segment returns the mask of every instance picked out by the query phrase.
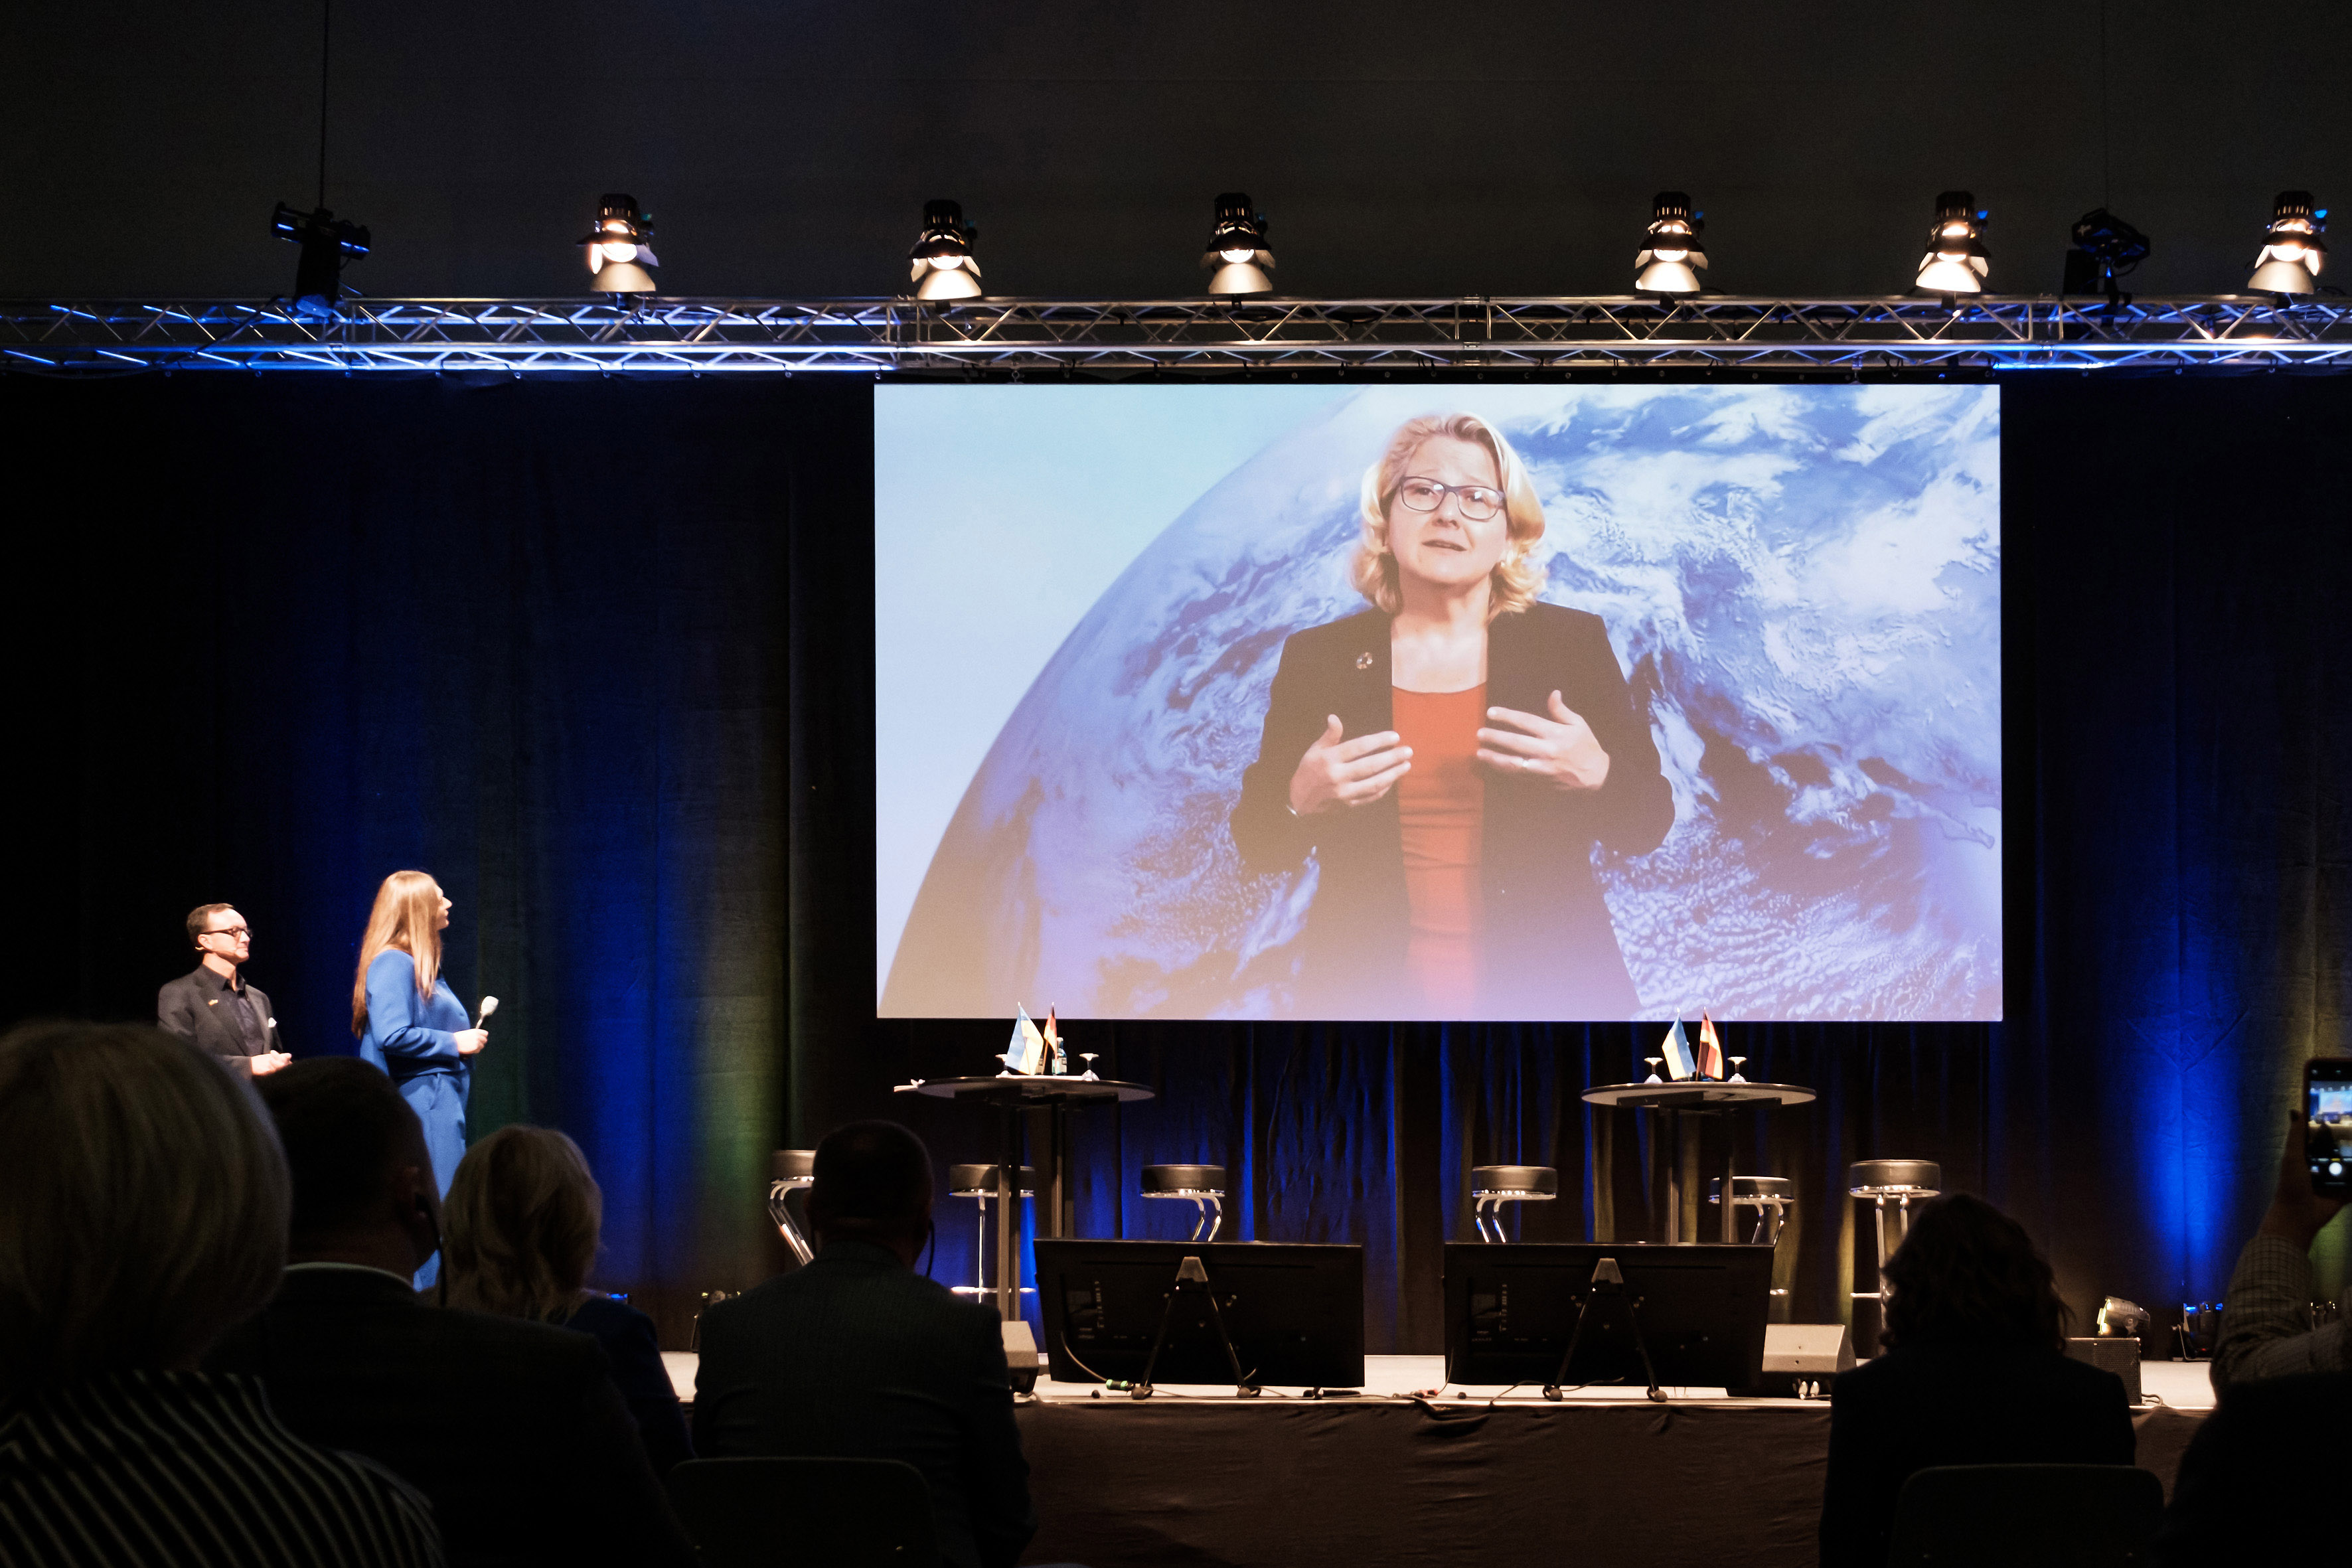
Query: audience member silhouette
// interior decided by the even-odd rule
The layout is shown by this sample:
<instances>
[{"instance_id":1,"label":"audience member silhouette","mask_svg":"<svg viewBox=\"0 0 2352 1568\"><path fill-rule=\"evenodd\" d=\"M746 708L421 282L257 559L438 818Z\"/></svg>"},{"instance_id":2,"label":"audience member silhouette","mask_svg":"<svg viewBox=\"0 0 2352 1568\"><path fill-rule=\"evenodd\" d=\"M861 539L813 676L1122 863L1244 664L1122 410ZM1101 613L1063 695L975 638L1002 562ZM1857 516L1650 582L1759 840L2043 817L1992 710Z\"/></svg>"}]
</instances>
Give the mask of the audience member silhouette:
<instances>
[{"instance_id":1,"label":"audience member silhouette","mask_svg":"<svg viewBox=\"0 0 2352 1568\"><path fill-rule=\"evenodd\" d=\"M223 1331L260 1307L278 1286L287 1253L288 1176L277 1142L247 1087L192 1045L152 1026L51 1024L23 1026L0 1043L0 1562L24 1568L425 1568L445 1561L427 1503L403 1482L363 1460L315 1447L280 1421L253 1378L197 1371L199 1359Z\"/></svg>"},{"instance_id":2,"label":"audience member silhouette","mask_svg":"<svg viewBox=\"0 0 2352 1568\"><path fill-rule=\"evenodd\" d=\"M2345 1324L2312 1328L2309 1304L2316 1293L2308 1252L2321 1230L2344 1205L2315 1191L2304 1152L2305 1118L2291 1108L2272 1205L2242 1251L2230 1286L2210 1376L2221 1400L2215 1411L2201 1423L2181 1460L2153 1557L2160 1563L2284 1563L2310 1555L2315 1524L2301 1479L2343 1450L2344 1413L2352 1408L2352 1372L2347 1365Z\"/></svg>"},{"instance_id":3,"label":"audience member silhouette","mask_svg":"<svg viewBox=\"0 0 2352 1568\"><path fill-rule=\"evenodd\" d=\"M2125 1387L2116 1375L2064 1356L2065 1307L2055 1292L2052 1270L2018 1222L1972 1194L1955 1194L1929 1201L1915 1213L1908 1234L1886 1264L1885 1353L1836 1379L1820 1538L1822 1568L1882 1568L1887 1560L1896 1500L1906 1479L1916 1470L1936 1466L2006 1463L2132 1464L2136 1443Z\"/></svg>"},{"instance_id":4,"label":"audience member silhouette","mask_svg":"<svg viewBox=\"0 0 2352 1568\"><path fill-rule=\"evenodd\" d=\"M603 1350L591 1337L542 1324L425 1307L411 1290L411 1276L439 1247L440 1208L421 1123L389 1079L356 1058L304 1060L257 1082L276 1122L292 1178L291 1259L278 1295L257 1318L229 1333L206 1364L260 1377L286 1424L311 1441L367 1455L407 1479L433 1500L450 1561L457 1565L608 1563L688 1565L694 1557L649 1465Z\"/></svg>"},{"instance_id":5,"label":"audience member silhouette","mask_svg":"<svg viewBox=\"0 0 2352 1568\"><path fill-rule=\"evenodd\" d=\"M835 1130L816 1148L808 1209L822 1243L814 1261L709 1310L702 1320L695 1416L696 1447L704 1456L789 1455L887 1458L904 1460L922 1471L929 1485L940 1556L955 1568L1011 1568L1035 1530L996 1314L912 1272L929 1234L933 1181L928 1152L911 1131L893 1122L866 1121Z\"/></svg>"},{"instance_id":6,"label":"audience member silhouette","mask_svg":"<svg viewBox=\"0 0 2352 1568\"><path fill-rule=\"evenodd\" d=\"M656 1475L693 1457L686 1424L650 1319L620 1301L583 1287L599 1247L603 1195L578 1145L560 1131L511 1124L474 1143L459 1163L445 1204L443 1289L425 1295L437 1304L558 1325L592 1335L604 1346Z\"/></svg>"}]
</instances>

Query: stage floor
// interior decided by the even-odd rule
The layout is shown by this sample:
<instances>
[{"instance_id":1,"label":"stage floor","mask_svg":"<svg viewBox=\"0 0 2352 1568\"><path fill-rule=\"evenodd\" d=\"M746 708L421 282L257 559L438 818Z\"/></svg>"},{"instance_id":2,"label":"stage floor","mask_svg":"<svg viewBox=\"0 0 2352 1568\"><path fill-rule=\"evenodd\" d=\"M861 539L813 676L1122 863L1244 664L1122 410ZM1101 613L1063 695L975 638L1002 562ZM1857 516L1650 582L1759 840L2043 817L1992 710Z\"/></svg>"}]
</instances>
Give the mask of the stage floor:
<instances>
[{"instance_id":1,"label":"stage floor","mask_svg":"<svg viewBox=\"0 0 2352 1568\"><path fill-rule=\"evenodd\" d=\"M1555 1405L1530 1390L1506 1397L1456 1387L1426 1404L1408 1397L1442 1379L1442 1356L1369 1357L1363 1395L1307 1401L1290 1389L1239 1400L1227 1388L1165 1386L1149 1402L1045 1379L1018 1412L1041 1531L1025 1561L1085 1563L1091 1568L1234 1565L1480 1563L1480 1568L1569 1564L1812 1564L1830 1414L1827 1401L1730 1399L1704 1389L1653 1405L1639 1390L1580 1390ZM2143 1364L2144 1404L2135 1415L2139 1462L2170 1487L2181 1453L2212 1401L2205 1363ZM695 1357L665 1354L681 1398L691 1399Z\"/></svg>"}]
</instances>

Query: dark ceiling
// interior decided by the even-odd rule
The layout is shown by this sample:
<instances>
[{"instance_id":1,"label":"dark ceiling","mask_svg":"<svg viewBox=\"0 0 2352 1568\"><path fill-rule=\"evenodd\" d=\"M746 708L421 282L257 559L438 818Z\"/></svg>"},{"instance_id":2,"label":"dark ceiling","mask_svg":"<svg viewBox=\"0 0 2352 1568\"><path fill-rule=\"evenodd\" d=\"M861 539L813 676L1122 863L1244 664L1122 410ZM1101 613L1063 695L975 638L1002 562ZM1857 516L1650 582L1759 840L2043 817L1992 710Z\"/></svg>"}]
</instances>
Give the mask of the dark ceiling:
<instances>
[{"instance_id":1,"label":"dark ceiling","mask_svg":"<svg viewBox=\"0 0 2352 1568\"><path fill-rule=\"evenodd\" d=\"M862 296L899 291L925 198L955 196L980 228L987 281L1003 294L1131 298L1191 294L1216 192L1245 187L1270 216L1282 292L1332 296L1622 292L1654 189L1685 188L1706 212L1717 289L1818 297L1906 288L1939 189L1967 185L1989 207L1997 291L2053 290L2071 220L2106 201L2156 241L2136 284L2147 293L2229 292L2242 286L2274 190L2292 184L2352 201L2352 103L2320 47L2217 3L2109 4L2103 134L2100 5L1832 0L1773 9L1677 0L1619 6L1459 4L957 4L383 5L339 0L332 19L328 205L373 226L376 250L348 275L363 292L413 297L580 293L579 239L601 191L628 190L656 216L666 293ZM316 0L224 0L212 5L20 5L0 29L14 70L4 106L13 240L0 254L0 295L263 297L288 289L294 253L266 231L273 203L315 198L321 14Z\"/></svg>"}]
</instances>

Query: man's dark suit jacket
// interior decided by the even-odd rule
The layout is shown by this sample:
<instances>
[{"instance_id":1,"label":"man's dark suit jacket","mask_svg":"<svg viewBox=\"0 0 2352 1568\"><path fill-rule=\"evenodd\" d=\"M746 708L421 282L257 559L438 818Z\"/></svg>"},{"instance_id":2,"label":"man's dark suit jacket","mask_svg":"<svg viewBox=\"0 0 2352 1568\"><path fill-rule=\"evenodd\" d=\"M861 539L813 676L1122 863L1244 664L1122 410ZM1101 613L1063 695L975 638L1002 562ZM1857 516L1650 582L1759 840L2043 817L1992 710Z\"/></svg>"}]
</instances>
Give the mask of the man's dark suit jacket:
<instances>
[{"instance_id":1,"label":"man's dark suit jacket","mask_svg":"<svg viewBox=\"0 0 2352 1568\"><path fill-rule=\"evenodd\" d=\"M1640 1005L1590 860L1594 843L1626 856L1654 850L1674 822L1674 805L1645 714L1638 712L1601 619L1589 614L1540 603L1490 624L1486 703L1549 718L1551 690L1587 722L1611 763L1601 788L1581 793L1484 769L1480 1017L1516 1019L1612 1019L1631 1016ZM1288 786L1305 752L1336 714L1349 740L1392 729L1391 616L1371 610L1291 636L1273 684L1257 760L1246 770L1230 826L1235 847L1253 871L1292 869L1312 850L1320 872L1303 932L1297 1016L1325 1018L1393 1018L1419 1011L1418 1000L1393 989L1404 977L1409 916L1398 796L1300 818L1288 811Z\"/></svg>"},{"instance_id":2,"label":"man's dark suit jacket","mask_svg":"<svg viewBox=\"0 0 2352 1568\"><path fill-rule=\"evenodd\" d=\"M696 1559L652 1471L627 1406L607 1374L606 1354L593 1338L560 1328L418 1304L406 1281L372 1269L305 1268L289 1270L276 1300L257 1318L233 1331L205 1361L205 1369L259 1377L278 1418L314 1446L361 1454L392 1469L431 1499L452 1566L609 1563L690 1565Z\"/></svg>"},{"instance_id":3,"label":"man's dark suit jacket","mask_svg":"<svg viewBox=\"0 0 2352 1568\"><path fill-rule=\"evenodd\" d=\"M2152 1550L2153 1561L2167 1567L2231 1563L2284 1564L2324 1555L2334 1534L2331 1500L2345 1467L2347 1411L2352 1409L2352 1372L2288 1376L2231 1384L2194 1436L2179 1466L2164 1523Z\"/></svg>"},{"instance_id":4,"label":"man's dark suit jacket","mask_svg":"<svg viewBox=\"0 0 2352 1568\"><path fill-rule=\"evenodd\" d=\"M158 1023L162 1027L186 1039L242 1074L250 1076L249 1058L257 1053L282 1049L268 994L247 981L243 985L244 996L259 1028L259 1045L250 1047L231 1018L223 1016L223 1010L232 1006L234 994L227 980L199 963L194 972L167 983L158 992Z\"/></svg>"},{"instance_id":5,"label":"man's dark suit jacket","mask_svg":"<svg viewBox=\"0 0 2352 1568\"><path fill-rule=\"evenodd\" d=\"M1010 1568L1035 1531L997 1317L985 1306L960 1301L945 1287L916 1275L884 1247L835 1241L806 1266L709 1310L701 1320L694 1429L695 1450L704 1458L773 1455L896 1458L914 1465L929 1481L941 1557L958 1568Z\"/></svg>"},{"instance_id":6,"label":"man's dark suit jacket","mask_svg":"<svg viewBox=\"0 0 2352 1568\"><path fill-rule=\"evenodd\" d=\"M1937 1466L2021 1463L2131 1465L2137 1442L2123 1384L2117 1376L2051 1350L1973 1345L1934 1345L1894 1350L1836 1379L1820 1540L1822 1568L1885 1568L1896 1502L1904 1482L1916 1470Z\"/></svg>"}]
</instances>

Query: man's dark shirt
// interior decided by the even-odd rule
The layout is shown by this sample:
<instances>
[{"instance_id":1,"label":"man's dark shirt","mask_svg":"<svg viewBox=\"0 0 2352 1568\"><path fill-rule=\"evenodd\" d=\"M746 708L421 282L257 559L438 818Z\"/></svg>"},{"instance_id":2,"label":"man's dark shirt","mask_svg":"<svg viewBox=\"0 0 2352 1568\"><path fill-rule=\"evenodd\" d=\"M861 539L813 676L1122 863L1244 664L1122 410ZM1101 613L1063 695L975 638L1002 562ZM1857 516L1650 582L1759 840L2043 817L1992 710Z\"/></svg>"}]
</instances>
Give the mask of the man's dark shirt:
<instances>
[{"instance_id":1,"label":"man's dark shirt","mask_svg":"<svg viewBox=\"0 0 2352 1568\"><path fill-rule=\"evenodd\" d=\"M1900 1347L1836 1378L1819 1542L1822 1568L1881 1568L1887 1561L1896 1501L1905 1481L1918 1469L1939 1466L2020 1463L2132 1465L2137 1441L2123 1383L2117 1376L2045 1348L1948 1343Z\"/></svg>"},{"instance_id":2,"label":"man's dark shirt","mask_svg":"<svg viewBox=\"0 0 2352 1568\"><path fill-rule=\"evenodd\" d=\"M769 1455L895 1458L914 1465L929 1481L940 1555L956 1568L1011 1568L1035 1531L997 1317L984 1306L961 1301L877 1245L834 1241L811 1264L710 1309L702 1319L694 1426L696 1451L705 1458Z\"/></svg>"},{"instance_id":3,"label":"man's dark shirt","mask_svg":"<svg viewBox=\"0 0 2352 1568\"><path fill-rule=\"evenodd\" d=\"M259 1377L276 1414L295 1434L321 1447L359 1453L390 1468L430 1498L452 1566L537 1563L693 1564L694 1555L652 1471L627 1406L607 1374L607 1356L593 1337L544 1325L419 1304L404 1279L369 1268L297 1265L263 1313L231 1332L206 1360L205 1369Z\"/></svg>"},{"instance_id":4,"label":"man's dark shirt","mask_svg":"<svg viewBox=\"0 0 2352 1568\"><path fill-rule=\"evenodd\" d=\"M158 994L158 1025L241 1071L249 1072L249 1058L280 1047L268 997L256 986L219 975L201 962L192 973L162 985Z\"/></svg>"}]
</instances>

